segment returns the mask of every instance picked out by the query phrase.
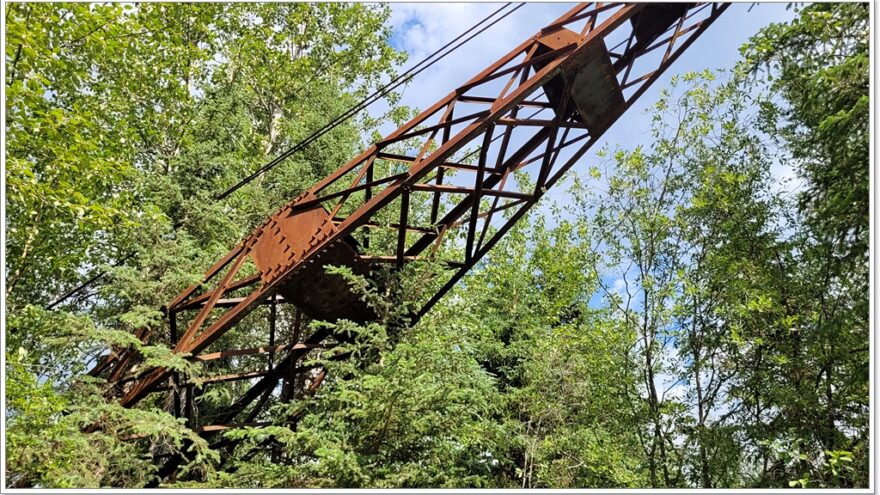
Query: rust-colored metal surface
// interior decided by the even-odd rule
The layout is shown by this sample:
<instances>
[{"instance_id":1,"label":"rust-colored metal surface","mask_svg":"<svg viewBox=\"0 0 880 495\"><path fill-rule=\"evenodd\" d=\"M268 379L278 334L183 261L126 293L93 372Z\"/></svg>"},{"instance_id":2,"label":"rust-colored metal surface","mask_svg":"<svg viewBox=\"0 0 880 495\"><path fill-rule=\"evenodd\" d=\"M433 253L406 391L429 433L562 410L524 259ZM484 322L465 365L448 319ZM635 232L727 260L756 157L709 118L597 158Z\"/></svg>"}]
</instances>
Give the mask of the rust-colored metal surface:
<instances>
[{"instance_id":1,"label":"rust-colored metal surface","mask_svg":"<svg viewBox=\"0 0 880 495\"><path fill-rule=\"evenodd\" d=\"M299 264L314 246L334 234L336 229L331 215L311 192L306 192L296 200L286 205L252 234L253 246L250 255L264 285L270 284L294 267L299 266L297 271L278 285L277 290L283 297L313 319L333 321L341 319L363 322L376 318L375 314L357 295L352 293L348 285L341 277L328 275L323 268L328 265L348 267L357 275L369 275L369 265L359 257L356 241L349 236L330 245L305 264ZM310 207L295 209L296 204L311 203Z\"/></svg>"},{"instance_id":2,"label":"rust-colored metal surface","mask_svg":"<svg viewBox=\"0 0 880 495\"><path fill-rule=\"evenodd\" d=\"M187 416L191 426L206 434L236 424L256 424L264 420L266 404L293 399L315 389L327 375L322 369L304 365L306 355L333 345L339 338L323 327L309 335L305 319L368 321L377 317L338 277L324 273L327 265L343 265L362 275L381 265L396 268L418 260L440 261L448 270L444 280L423 297L415 319L425 314L571 168L602 135L728 6L715 3L673 4L587 3L578 5L385 138L376 143L287 204L207 271L201 283L189 287L167 305L169 339L177 353L188 353L205 367L222 359L248 359L268 355L264 368L206 378L201 389L231 382L247 382L244 392L219 414L202 418L194 408L200 390L165 369L133 370L138 360L128 352L112 352L92 372L113 378L122 404L132 407L150 394L171 394L165 406ZM223 334L261 305L270 305L266 339L235 349L223 344ZM277 310L282 303L295 318L286 335L276 329ZM515 174L527 174L530 181L514 180Z\"/></svg>"}]
</instances>

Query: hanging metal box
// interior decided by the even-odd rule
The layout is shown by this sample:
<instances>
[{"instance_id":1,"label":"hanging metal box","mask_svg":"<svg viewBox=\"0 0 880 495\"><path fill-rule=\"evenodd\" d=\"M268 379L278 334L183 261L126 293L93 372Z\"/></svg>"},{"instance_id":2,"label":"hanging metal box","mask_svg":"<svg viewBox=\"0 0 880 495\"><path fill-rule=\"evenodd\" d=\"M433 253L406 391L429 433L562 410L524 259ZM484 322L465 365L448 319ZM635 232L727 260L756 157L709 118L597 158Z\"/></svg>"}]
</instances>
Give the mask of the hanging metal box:
<instances>
[{"instance_id":1,"label":"hanging metal box","mask_svg":"<svg viewBox=\"0 0 880 495\"><path fill-rule=\"evenodd\" d=\"M630 20L637 42L641 47L646 47L668 29L673 23L677 21L691 8L696 4L692 3L653 3L647 5L640 11L633 16Z\"/></svg>"},{"instance_id":2,"label":"hanging metal box","mask_svg":"<svg viewBox=\"0 0 880 495\"><path fill-rule=\"evenodd\" d=\"M342 319L363 322L376 318L374 312L351 289L345 280L338 276L327 274L325 270L326 266L346 266L358 275L368 275L369 267L359 257L354 239L348 236L344 240L331 244L314 259L309 260L288 277L278 290L281 295L313 319L331 321ZM295 203L286 207L271 217L263 227L253 247L251 254L264 283L268 283L298 264L314 246L334 233L336 229L327 210L319 205L303 210L294 210L297 204L314 200L315 196L309 193L300 197Z\"/></svg>"},{"instance_id":3,"label":"hanging metal box","mask_svg":"<svg viewBox=\"0 0 880 495\"><path fill-rule=\"evenodd\" d=\"M576 112L578 119L587 126L591 133L601 132L608 123L607 116L616 114L615 110L623 105L624 98L606 47L602 39L593 39L578 56L578 61L567 65L579 68L574 71L569 71L564 68L563 73L554 77L543 86L546 95L557 112L567 82L571 81L569 92L565 97L571 99L571 104L566 105L569 110L565 118ZM580 42L580 36L568 29L562 28L546 34L539 39L540 47L536 52L537 56ZM536 64L537 71L546 66L545 62Z\"/></svg>"}]
</instances>

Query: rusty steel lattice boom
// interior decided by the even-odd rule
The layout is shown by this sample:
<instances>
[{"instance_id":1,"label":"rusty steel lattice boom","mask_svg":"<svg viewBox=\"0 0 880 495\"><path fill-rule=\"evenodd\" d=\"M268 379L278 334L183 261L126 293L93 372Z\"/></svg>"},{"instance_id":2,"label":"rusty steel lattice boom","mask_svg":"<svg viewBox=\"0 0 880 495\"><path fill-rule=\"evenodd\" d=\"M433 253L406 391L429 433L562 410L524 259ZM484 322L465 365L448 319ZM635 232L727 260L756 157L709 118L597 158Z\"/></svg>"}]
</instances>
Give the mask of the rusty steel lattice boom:
<instances>
[{"instance_id":1,"label":"rusty steel lattice boom","mask_svg":"<svg viewBox=\"0 0 880 495\"><path fill-rule=\"evenodd\" d=\"M318 320L364 322L377 318L372 309L358 298L341 278L325 273L326 265L342 265L361 275L380 265L398 268L414 260L442 261L448 276L424 301L416 317L422 316L496 244L514 224L563 176L625 111L728 6L714 3L637 4L629 3L581 3L395 131L288 203L207 271L201 283L188 288L167 305L170 338L176 353L190 353L193 361L208 362L232 356L269 355L268 369L209 377L200 386L237 380L249 380L247 390L209 424L190 424L205 433L240 424L252 424L281 380L307 380L312 391L324 379L324 370L301 365L305 354L332 344L333 336L325 328L306 336L299 315ZM108 377L125 406L133 406L150 393L172 391L174 412L192 417L193 384L180 383L172 371L160 368L133 374L138 356L121 350L104 357L92 371ZM261 304L270 305L269 343L243 349L217 348L222 335ZM279 345L274 329L278 303L297 307L292 340ZM178 335L178 316L188 314L183 335ZM145 340L150 336L143 330L138 336Z\"/></svg>"}]
</instances>

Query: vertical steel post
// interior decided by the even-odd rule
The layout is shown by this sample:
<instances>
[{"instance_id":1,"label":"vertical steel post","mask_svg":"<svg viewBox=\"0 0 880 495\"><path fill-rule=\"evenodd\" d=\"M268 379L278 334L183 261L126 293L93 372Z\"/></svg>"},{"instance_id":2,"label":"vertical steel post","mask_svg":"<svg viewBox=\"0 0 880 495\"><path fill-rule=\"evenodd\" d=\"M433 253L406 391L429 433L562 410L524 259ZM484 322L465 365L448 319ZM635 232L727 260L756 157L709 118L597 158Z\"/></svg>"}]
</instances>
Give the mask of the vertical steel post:
<instances>
[{"instance_id":1,"label":"vertical steel post","mask_svg":"<svg viewBox=\"0 0 880 495\"><path fill-rule=\"evenodd\" d=\"M280 378L284 378L283 401L302 393L306 370L300 366L305 354L333 336L329 330L302 338L301 313L296 309L291 348L290 353L277 356L277 300L279 291L293 296L322 287L312 271L349 254L351 263L367 271L379 263L391 263L398 268L410 261L435 260L455 270L452 276L429 295L415 317L421 316L464 276L561 177L725 9L725 4L675 4L599 3L576 6L445 97L292 200L209 270L200 282L189 287L169 304L169 324L176 353L189 353L203 361L230 356L268 353L268 369L234 374L234 378L263 375L223 416L231 423L247 404L273 390ZM188 383L182 392L179 373L162 368L145 371L123 394L122 405L131 406L151 392L166 390L169 377L174 381L175 415L183 408L188 421L193 424L196 389ZM261 304L269 304L269 348L241 349L207 353L203 352ZM112 353L94 371L101 374L113 362L118 363L109 380L125 380L134 365L132 355ZM340 290L332 289L318 303L301 303L305 311L339 313ZM199 310L181 337L177 333L176 311ZM518 183L515 173L531 174L526 167L539 163L535 187ZM392 228L388 244L370 243L371 229ZM313 211L328 217L313 228L288 227L311 217ZM472 164L466 147L483 141L479 163ZM501 141L491 165L488 161L494 132ZM423 204L431 210L425 218L409 206ZM352 242L356 231L364 228L363 245ZM282 264L275 264L274 254L289 253ZM519 115L526 107L539 109L527 118ZM405 173L388 162L408 163ZM460 174L473 174L473 181L456 180ZM665 55L659 60L649 55L656 50ZM493 221L493 214L505 210L504 216ZM478 219L482 219L482 232L477 236ZM605 46L612 40L623 40L616 46ZM399 212L399 224L388 223ZM276 246L270 242L277 234L280 243ZM508 80L500 92L495 86ZM226 297L243 291L243 297ZM442 134L439 146L433 140Z\"/></svg>"}]
</instances>

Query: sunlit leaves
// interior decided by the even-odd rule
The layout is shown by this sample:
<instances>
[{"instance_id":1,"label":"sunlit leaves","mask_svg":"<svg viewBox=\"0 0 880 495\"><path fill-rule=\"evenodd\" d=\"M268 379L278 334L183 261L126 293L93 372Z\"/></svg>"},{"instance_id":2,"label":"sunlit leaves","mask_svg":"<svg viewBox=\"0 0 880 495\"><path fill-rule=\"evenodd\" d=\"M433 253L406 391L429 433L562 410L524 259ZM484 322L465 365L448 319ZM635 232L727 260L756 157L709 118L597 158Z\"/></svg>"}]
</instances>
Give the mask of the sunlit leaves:
<instances>
[{"instance_id":1,"label":"sunlit leaves","mask_svg":"<svg viewBox=\"0 0 880 495\"><path fill-rule=\"evenodd\" d=\"M388 7L377 5L323 4L10 4L6 21L6 196L8 345L24 349L25 368L13 378L32 395L73 405L39 424L71 436L69 445L49 435L32 462L19 457L6 468L25 486L141 486L152 481L151 449L183 448L189 441L196 450L180 476L204 477L214 459L203 440L154 407L169 407L150 398L142 409L127 410L104 403L98 388L71 388L101 353L132 349L143 359L135 373L160 364L199 384L198 367L184 354L173 354L165 344L168 332L160 306L200 277L203 271L272 210L345 161L361 146L361 133L384 123L382 118L347 123L277 169L274 176L253 185L222 205L212 197L333 117L394 72L403 55L388 45ZM109 273L51 312L41 308L99 271ZM19 440L36 433L27 408L10 426ZM83 425L102 410L101 435L76 435L72 424ZM229 336L231 341L245 341L266 330L249 320ZM206 411L229 398L219 387L199 406ZM145 434L156 443L126 441L129 434ZM55 456L48 472L39 466L53 458L53 449L70 449ZM138 330L149 330L146 344L132 334ZM37 378L48 385L36 391L28 382ZM409 109L399 107L391 118L403 118ZM91 440L98 444L98 453L83 445Z\"/></svg>"}]
</instances>

